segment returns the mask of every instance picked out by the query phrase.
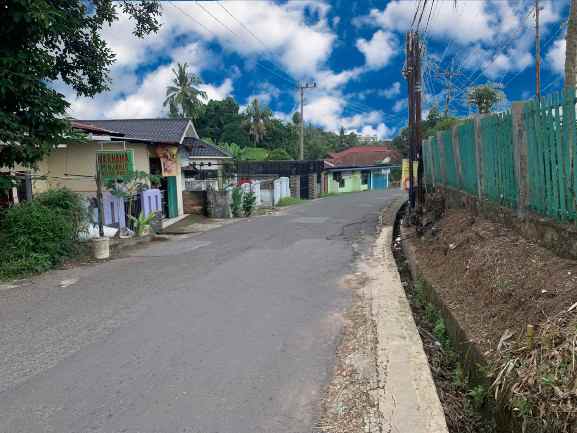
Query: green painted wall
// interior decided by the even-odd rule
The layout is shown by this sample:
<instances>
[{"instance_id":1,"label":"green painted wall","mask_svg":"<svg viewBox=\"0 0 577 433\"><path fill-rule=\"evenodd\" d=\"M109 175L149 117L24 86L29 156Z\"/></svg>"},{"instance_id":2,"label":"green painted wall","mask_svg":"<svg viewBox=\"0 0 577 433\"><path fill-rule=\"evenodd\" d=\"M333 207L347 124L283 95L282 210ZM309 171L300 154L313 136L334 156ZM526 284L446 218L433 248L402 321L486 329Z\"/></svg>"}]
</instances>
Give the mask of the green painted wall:
<instances>
[{"instance_id":1,"label":"green painted wall","mask_svg":"<svg viewBox=\"0 0 577 433\"><path fill-rule=\"evenodd\" d=\"M334 180L336 173L329 173L328 190L329 193L335 193L354 192L363 190L367 189L366 186L362 188L361 174L359 170L351 173L343 172L344 186L340 187L338 181Z\"/></svg>"}]
</instances>

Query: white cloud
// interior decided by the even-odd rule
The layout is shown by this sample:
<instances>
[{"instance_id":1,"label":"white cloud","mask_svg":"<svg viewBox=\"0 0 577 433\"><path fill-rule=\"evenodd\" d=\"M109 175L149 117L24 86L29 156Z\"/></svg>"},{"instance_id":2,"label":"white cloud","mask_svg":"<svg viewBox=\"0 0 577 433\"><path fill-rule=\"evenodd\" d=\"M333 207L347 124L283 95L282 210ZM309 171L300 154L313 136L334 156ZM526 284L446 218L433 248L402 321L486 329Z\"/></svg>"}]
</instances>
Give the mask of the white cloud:
<instances>
[{"instance_id":1,"label":"white cloud","mask_svg":"<svg viewBox=\"0 0 577 433\"><path fill-rule=\"evenodd\" d=\"M77 118L143 118L158 117L164 115L163 106L166 89L173 77L174 63L160 67L145 76L135 89L125 96L109 92L99 95L94 98L70 98L71 106L68 113ZM198 86L207 92L207 99L222 100L232 93L233 87L232 79L227 78L220 85L204 84Z\"/></svg>"},{"instance_id":2,"label":"white cloud","mask_svg":"<svg viewBox=\"0 0 577 433\"><path fill-rule=\"evenodd\" d=\"M111 90L92 98L76 98L72 90L56 84L71 102L70 114L80 117L96 117L154 115L161 115L165 89L170 77L170 66L157 67L144 75L139 71L145 70L160 58L169 60L173 66L176 62L188 63L191 71L201 75L203 70L223 67L221 57L206 48L209 42L218 42L226 52L236 52L242 56L246 66L270 55L280 59L281 68L298 76L315 76L321 66L329 57L335 37L326 18L331 7L321 1L306 0L301 2L277 4L271 1L261 2L243 1L227 2L225 6L235 18L231 16L216 2L186 2L164 3L161 20L162 25L158 33L138 40L132 33L133 25L127 15L119 14L119 20L103 30L103 36L116 55L116 60L111 69ZM221 84L207 83L201 86L211 99L221 99L232 93L235 79L240 78L240 69L234 65L228 65L229 73ZM347 79L346 74L330 77L336 86ZM235 35L221 25L202 9L203 7L228 27ZM259 40L250 35L239 21L252 31ZM315 22L309 23L311 14L317 17ZM160 87L156 90L151 83Z\"/></svg>"},{"instance_id":3,"label":"white cloud","mask_svg":"<svg viewBox=\"0 0 577 433\"><path fill-rule=\"evenodd\" d=\"M389 88L382 90L380 94L386 98L389 99L399 95L401 91L401 87L400 82L397 81L392 84Z\"/></svg>"},{"instance_id":4,"label":"white cloud","mask_svg":"<svg viewBox=\"0 0 577 433\"><path fill-rule=\"evenodd\" d=\"M444 42L442 54L454 55L464 68L472 70L480 70L487 80L500 80L507 74L523 70L535 62L532 53L534 46L534 17L527 13L528 9L533 3L528 0L488 0L484 1L460 1L455 4L451 1L435 2L428 29L427 36L432 39ZM386 32L405 32L410 26L417 5L417 1L399 0L392 0L382 9L374 9L366 16L355 19L354 23L358 26L375 26ZM560 14L568 3L564 1L544 2L540 16L542 33L545 39L551 31L559 30ZM421 25L421 28L428 20L428 6ZM431 51L428 55L432 58L439 57Z\"/></svg>"},{"instance_id":5,"label":"white cloud","mask_svg":"<svg viewBox=\"0 0 577 433\"><path fill-rule=\"evenodd\" d=\"M198 86L207 93L207 100L222 100L232 94L233 88L233 83L230 78L226 78L219 86L216 86L208 84L203 84Z\"/></svg>"},{"instance_id":6,"label":"white cloud","mask_svg":"<svg viewBox=\"0 0 577 433\"><path fill-rule=\"evenodd\" d=\"M115 102L106 115L110 118L141 118L156 117L161 113L167 85L170 81L172 76L171 65L159 68L145 78L136 92L127 97Z\"/></svg>"},{"instance_id":7,"label":"white cloud","mask_svg":"<svg viewBox=\"0 0 577 433\"><path fill-rule=\"evenodd\" d=\"M407 99L402 99L396 101L393 107L393 111L397 113L402 111L406 108L408 107L408 103Z\"/></svg>"},{"instance_id":8,"label":"white cloud","mask_svg":"<svg viewBox=\"0 0 577 433\"><path fill-rule=\"evenodd\" d=\"M388 127L385 123L381 122L377 126L376 128L371 125L366 125L360 130L359 134L365 136L376 136L379 140L390 138L396 130Z\"/></svg>"},{"instance_id":9,"label":"white cloud","mask_svg":"<svg viewBox=\"0 0 577 433\"><path fill-rule=\"evenodd\" d=\"M339 73L335 73L329 70L323 70L318 72L315 77L318 85L320 89L333 90L337 88L341 87L346 84L351 80L358 78L364 71L364 68L359 67L348 70L344 70Z\"/></svg>"},{"instance_id":10,"label":"white cloud","mask_svg":"<svg viewBox=\"0 0 577 433\"><path fill-rule=\"evenodd\" d=\"M331 52L335 37L326 18L329 8L325 3L312 1L290 2L281 5L271 1L256 2L248 1L226 2L225 7L228 12L223 9L218 2L177 2L164 7L165 20L175 33L186 34L192 32L206 41L218 41L225 50L248 56L255 56L270 53L280 57L282 65L291 72L299 76L314 73L319 65L327 59ZM307 24L305 16L307 10L316 12L319 17L318 23ZM250 29L256 38L246 31L245 27ZM190 16L202 24L195 23Z\"/></svg>"},{"instance_id":11,"label":"white cloud","mask_svg":"<svg viewBox=\"0 0 577 433\"><path fill-rule=\"evenodd\" d=\"M361 39L357 40L356 45L359 50L364 54L366 61L368 67L377 69L387 65L390 60L399 52L395 36L391 33L380 30L376 31L370 40Z\"/></svg>"},{"instance_id":12,"label":"white cloud","mask_svg":"<svg viewBox=\"0 0 577 433\"><path fill-rule=\"evenodd\" d=\"M555 41L551 49L547 52L546 57L546 63L552 71L557 72L555 73L563 74L564 72L565 59L566 43L565 39L560 39Z\"/></svg>"},{"instance_id":13,"label":"white cloud","mask_svg":"<svg viewBox=\"0 0 577 433\"><path fill-rule=\"evenodd\" d=\"M492 37L491 25L494 17L488 12L486 2L476 1L458 2L456 7L449 1L436 2L435 13L430 22L428 34L434 37L441 38L448 37L462 43L468 43ZM416 1L403 1L398 0L389 2L383 10L373 9L364 22L372 22L389 31L395 30L402 32L408 30L413 19L416 5Z\"/></svg>"}]
</instances>

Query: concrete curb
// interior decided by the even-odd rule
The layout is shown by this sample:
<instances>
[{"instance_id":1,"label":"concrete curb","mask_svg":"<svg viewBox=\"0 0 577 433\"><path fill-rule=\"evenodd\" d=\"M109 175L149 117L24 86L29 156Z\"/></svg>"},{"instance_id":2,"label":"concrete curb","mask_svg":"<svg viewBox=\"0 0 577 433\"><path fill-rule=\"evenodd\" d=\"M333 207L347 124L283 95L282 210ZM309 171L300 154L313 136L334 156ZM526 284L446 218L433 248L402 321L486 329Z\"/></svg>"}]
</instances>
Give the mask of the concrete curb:
<instances>
[{"instance_id":1,"label":"concrete curb","mask_svg":"<svg viewBox=\"0 0 577 433\"><path fill-rule=\"evenodd\" d=\"M393 225L384 225L375 243L372 258L365 263L366 269L362 269L371 277L365 289L371 302L372 316L376 326L377 340L377 360L378 386L373 395L378 403L383 422L382 431L405 433L448 433L443 407L440 402L418 331L413 318L409 303L402 285L391 247L393 230Z\"/></svg>"}]
</instances>

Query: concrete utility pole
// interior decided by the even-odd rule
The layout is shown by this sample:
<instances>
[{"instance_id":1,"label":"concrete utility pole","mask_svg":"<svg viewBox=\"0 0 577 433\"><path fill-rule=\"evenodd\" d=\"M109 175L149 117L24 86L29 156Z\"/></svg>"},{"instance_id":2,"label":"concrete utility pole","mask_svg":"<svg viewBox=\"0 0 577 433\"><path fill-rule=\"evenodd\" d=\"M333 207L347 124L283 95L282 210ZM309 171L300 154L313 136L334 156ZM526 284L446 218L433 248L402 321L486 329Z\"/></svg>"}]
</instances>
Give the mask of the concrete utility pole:
<instances>
[{"instance_id":1,"label":"concrete utility pole","mask_svg":"<svg viewBox=\"0 0 577 433\"><path fill-rule=\"evenodd\" d=\"M300 82L297 87L300 91L300 135L299 156L299 160L304 160L304 90L318 87L315 81L306 83Z\"/></svg>"},{"instance_id":2,"label":"concrete utility pole","mask_svg":"<svg viewBox=\"0 0 577 433\"><path fill-rule=\"evenodd\" d=\"M451 61L450 67L443 70L440 70L434 75L438 78L443 78L445 82L446 86L445 105L444 116L448 118L449 108L450 102L452 98L452 94L453 86L452 82L453 78L462 75L454 70L454 57Z\"/></svg>"},{"instance_id":3,"label":"concrete utility pole","mask_svg":"<svg viewBox=\"0 0 577 433\"><path fill-rule=\"evenodd\" d=\"M540 78L541 56L540 29L539 19L540 11L539 0L535 0L535 26L536 32L535 36L536 52L536 94L537 100L541 100L541 87Z\"/></svg>"}]
</instances>

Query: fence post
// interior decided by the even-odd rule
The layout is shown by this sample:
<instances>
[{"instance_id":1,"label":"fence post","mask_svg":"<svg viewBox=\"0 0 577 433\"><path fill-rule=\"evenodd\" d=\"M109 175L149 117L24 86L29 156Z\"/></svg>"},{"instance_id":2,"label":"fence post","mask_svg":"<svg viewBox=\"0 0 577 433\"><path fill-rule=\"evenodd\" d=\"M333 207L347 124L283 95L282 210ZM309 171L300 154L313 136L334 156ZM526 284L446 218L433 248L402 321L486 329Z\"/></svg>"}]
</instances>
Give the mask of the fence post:
<instances>
[{"instance_id":1,"label":"fence post","mask_svg":"<svg viewBox=\"0 0 577 433\"><path fill-rule=\"evenodd\" d=\"M512 135L515 171L517 181L518 195L517 212L519 216L525 216L528 206L528 195L529 191L528 172L528 150L527 135L524 127L523 116L524 102L512 102Z\"/></svg>"},{"instance_id":2,"label":"fence post","mask_svg":"<svg viewBox=\"0 0 577 433\"><path fill-rule=\"evenodd\" d=\"M476 115L474 119L475 137L475 153L477 173L477 187L478 199L482 201L483 195L483 174L482 147L481 124L482 115Z\"/></svg>"},{"instance_id":3,"label":"fence post","mask_svg":"<svg viewBox=\"0 0 577 433\"><path fill-rule=\"evenodd\" d=\"M445 159L445 152L443 136L442 132L436 132L437 140L437 145L439 150L440 166L440 170L441 172L439 177L439 181L443 186L447 186L446 164Z\"/></svg>"},{"instance_id":4,"label":"fence post","mask_svg":"<svg viewBox=\"0 0 577 433\"><path fill-rule=\"evenodd\" d=\"M460 190L464 190L463 186L464 184L463 180L462 165L460 147L459 126L453 126L451 129L452 139L453 155L454 155L457 178Z\"/></svg>"},{"instance_id":5,"label":"fence post","mask_svg":"<svg viewBox=\"0 0 577 433\"><path fill-rule=\"evenodd\" d=\"M433 187L436 183L435 181L436 177L433 151L431 141L432 141L432 137L428 137L426 140L428 159L427 163L430 174L431 184Z\"/></svg>"}]
</instances>

